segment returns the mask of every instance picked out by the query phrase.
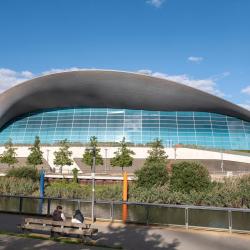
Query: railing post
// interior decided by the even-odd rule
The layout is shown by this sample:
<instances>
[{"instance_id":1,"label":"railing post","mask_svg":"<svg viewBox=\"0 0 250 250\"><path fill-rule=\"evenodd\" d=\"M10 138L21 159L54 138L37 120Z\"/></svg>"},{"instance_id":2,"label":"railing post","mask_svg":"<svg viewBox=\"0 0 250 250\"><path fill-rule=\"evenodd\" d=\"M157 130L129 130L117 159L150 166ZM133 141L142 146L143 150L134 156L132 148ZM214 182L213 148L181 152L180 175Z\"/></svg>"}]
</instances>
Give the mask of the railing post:
<instances>
[{"instance_id":1,"label":"railing post","mask_svg":"<svg viewBox=\"0 0 250 250\"><path fill-rule=\"evenodd\" d=\"M189 212L188 208L185 208L185 226L187 230L189 226Z\"/></svg>"},{"instance_id":2,"label":"railing post","mask_svg":"<svg viewBox=\"0 0 250 250\"><path fill-rule=\"evenodd\" d=\"M230 210L228 210L228 218L229 232L232 233L232 211Z\"/></svg>"},{"instance_id":3,"label":"railing post","mask_svg":"<svg viewBox=\"0 0 250 250\"><path fill-rule=\"evenodd\" d=\"M112 222L114 218L114 203L115 202L111 201L110 206L110 216Z\"/></svg>"},{"instance_id":4,"label":"railing post","mask_svg":"<svg viewBox=\"0 0 250 250\"><path fill-rule=\"evenodd\" d=\"M50 212L51 200L52 199L48 198L47 211L47 216L51 215L50 214Z\"/></svg>"},{"instance_id":5,"label":"railing post","mask_svg":"<svg viewBox=\"0 0 250 250\"><path fill-rule=\"evenodd\" d=\"M149 205L146 205L146 223L148 226L149 222Z\"/></svg>"},{"instance_id":6,"label":"railing post","mask_svg":"<svg viewBox=\"0 0 250 250\"><path fill-rule=\"evenodd\" d=\"M22 213L23 202L23 198L21 197L19 197L19 213Z\"/></svg>"}]
</instances>

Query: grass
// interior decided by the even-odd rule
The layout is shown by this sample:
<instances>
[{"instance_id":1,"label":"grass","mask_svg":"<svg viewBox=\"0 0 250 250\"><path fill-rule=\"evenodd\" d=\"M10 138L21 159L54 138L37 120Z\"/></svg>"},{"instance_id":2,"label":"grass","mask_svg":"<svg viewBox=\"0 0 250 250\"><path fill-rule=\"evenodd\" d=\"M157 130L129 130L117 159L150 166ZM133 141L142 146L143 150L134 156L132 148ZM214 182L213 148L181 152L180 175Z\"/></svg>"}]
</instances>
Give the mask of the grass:
<instances>
[{"instance_id":1,"label":"grass","mask_svg":"<svg viewBox=\"0 0 250 250\"><path fill-rule=\"evenodd\" d=\"M120 246L110 246L102 244L97 244L94 240L88 241L83 243L82 240L75 238L70 238L62 237L52 238L48 235L38 234L32 233L26 234L28 233L16 233L0 230L0 235L14 236L17 237L33 239L45 240L49 240L65 244L80 244L82 243L87 246L100 247L110 249L124 249Z\"/></svg>"}]
</instances>

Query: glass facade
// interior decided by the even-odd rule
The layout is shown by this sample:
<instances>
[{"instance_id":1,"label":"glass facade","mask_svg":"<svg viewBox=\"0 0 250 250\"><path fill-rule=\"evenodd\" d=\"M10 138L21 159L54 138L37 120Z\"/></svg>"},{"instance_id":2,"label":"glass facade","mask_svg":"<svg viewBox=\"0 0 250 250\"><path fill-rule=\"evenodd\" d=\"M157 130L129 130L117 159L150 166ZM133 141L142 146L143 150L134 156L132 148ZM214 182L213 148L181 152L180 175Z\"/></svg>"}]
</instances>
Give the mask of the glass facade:
<instances>
[{"instance_id":1,"label":"glass facade","mask_svg":"<svg viewBox=\"0 0 250 250\"><path fill-rule=\"evenodd\" d=\"M124 135L126 140L135 144L145 144L150 142L159 137L167 147L177 144L188 144L202 146L210 148L250 150L250 122L243 121L239 119L223 115L203 112L174 112L119 109L99 108L64 108L62 109L50 109L37 112L31 113L18 117L10 122L0 130L0 143L3 144L10 138L17 144L32 144L36 135L40 137L42 143L49 144L53 144L66 138L71 142L82 143L88 142L91 136L97 136L99 142L116 142L121 140Z\"/></svg>"}]
</instances>

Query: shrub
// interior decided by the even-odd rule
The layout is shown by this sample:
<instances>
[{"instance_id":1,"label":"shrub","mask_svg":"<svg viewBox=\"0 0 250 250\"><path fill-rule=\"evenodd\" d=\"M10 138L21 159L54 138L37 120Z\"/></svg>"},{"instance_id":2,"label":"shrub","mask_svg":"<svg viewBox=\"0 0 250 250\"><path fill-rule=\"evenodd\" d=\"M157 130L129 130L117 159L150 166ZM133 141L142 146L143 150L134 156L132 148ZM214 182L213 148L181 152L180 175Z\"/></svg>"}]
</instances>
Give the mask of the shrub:
<instances>
[{"instance_id":1,"label":"shrub","mask_svg":"<svg viewBox=\"0 0 250 250\"><path fill-rule=\"evenodd\" d=\"M33 167L27 166L23 166L25 167L22 167L11 169L7 172L7 177L11 177L22 178L33 179L31 180L35 181L39 179L39 174L37 169Z\"/></svg>"},{"instance_id":2,"label":"shrub","mask_svg":"<svg viewBox=\"0 0 250 250\"><path fill-rule=\"evenodd\" d=\"M171 190L175 191L179 191L187 193L190 193L192 189L193 190L197 191L197 192L206 190L209 186L211 182L210 183L210 178L208 170L205 167L198 163L194 162L184 162L186 161L175 164L174 166L173 166L171 179L170 182L171 186Z\"/></svg>"},{"instance_id":3,"label":"shrub","mask_svg":"<svg viewBox=\"0 0 250 250\"><path fill-rule=\"evenodd\" d=\"M75 167L72 171L73 175L73 182L77 183L78 181L78 174L79 170L76 168Z\"/></svg>"},{"instance_id":4,"label":"shrub","mask_svg":"<svg viewBox=\"0 0 250 250\"><path fill-rule=\"evenodd\" d=\"M161 186L165 185L168 181L169 177L168 178L168 173L166 169L166 165L164 163L160 162L152 162L150 163L152 164L143 166L143 167L135 172L136 178L137 176L136 184L138 187L151 188L154 186Z\"/></svg>"},{"instance_id":5,"label":"shrub","mask_svg":"<svg viewBox=\"0 0 250 250\"><path fill-rule=\"evenodd\" d=\"M243 207L250 208L250 175L247 175L240 178L238 180L239 191L241 199L241 206Z\"/></svg>"},{"instance_id":6,"label":"shrub","mask_svg":"<svg viewBox=\"0 0 250 250\"><path fill-rule=\"evenodd\" d=\"M11 195L31 195L39 189L39 186L38 182L35 182L30 179L23 178L9 177L0 177L0 194Z\"/></svg>"},{"instance_id":7,"label":"shrub","mask_svg":"<svg viewBox=\"0 0 250 250\"><path fill-rule=\"evenodd\" d=\"M92 189L90 184L85 185L81 185L77 183L73 182L68 182L64 180L60 181L58 181L50 183L50 185L45 188L45 195L49 197L70 198L83 199L87 200L91 199L92 195ZM96 199L103 200L112 199L116 200L120 200L122 196L122 190L121 185L116 184L118 185L96 185Z\"/></svg>"}]
</instances>

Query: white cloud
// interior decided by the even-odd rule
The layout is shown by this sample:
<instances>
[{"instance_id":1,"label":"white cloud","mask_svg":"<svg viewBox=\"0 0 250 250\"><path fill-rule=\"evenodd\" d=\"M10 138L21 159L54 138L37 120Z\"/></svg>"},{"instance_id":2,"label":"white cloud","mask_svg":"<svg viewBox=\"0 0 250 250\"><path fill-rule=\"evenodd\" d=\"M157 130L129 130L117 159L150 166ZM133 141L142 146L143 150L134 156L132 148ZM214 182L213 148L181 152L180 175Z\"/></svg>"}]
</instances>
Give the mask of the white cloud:
<instances>
[{"instance_id":1,"label":"white cloud","mask_svg":"<svg viewBox=\"0 0 250 250\"><path fill-rule=\"evenodd\" d=\"M59 69L53 69L46 71L45 71L40 74L36 75L29 71L22 71L20 72L4 68L0 68L0 93L8 89L9 88L14 86L23 82L39 76L48 75L50 74L63 72L70 71L78 71L85 70L87 69L83 68L71 67L73 68Z\"/></svg>"},{"instance_id":2,"label":"white cloud","mask_svg":"<svg viewBox=\"0 0 250 250\"><path fill-rule=\"evenodd\" d=\"M245 103L243 104L237 104L240 106L250 111L250 103Z\"/></svg>"},{"instance_id":3,"label":"white cloud","mask_svg":"<svg viewBox=\"0 0 250 250\"><path fill-rule=\"evenodd\" d=\"M13 86L22 82L30 79L34 77L34 75L29 71L23 71L19 72L4 68L0 68L0 92L2 92L7 89Z\"/></svg>"},{"instance_id":4,"label":"white cloud","mask_svg":"<svg viewBox=\"0 0 250 250\"><path fill-rule=\"evenodd\" d=\"M245 88L241 90L242 93L250 95L250 85Z\"/></svg>"},{"instance_id":5,"label":"white cloud","mask_svg":"<svg viewBox=\"0 0 250 250\"><path fill-rule=\"evenodd\" d=\"M166 1L164 0L148 0L145 2L157 8L158 8Z\"/></svg>"},{"instance_id":6,"label":"white cloud","mask_svg":"<svg viewBox=\"0 0 250 250\"><path fill-rule=\"evenodd\" d=\"M91 69L82 68L74 67L70 67L72 68L58 69L53 69L46 71L42 72L41 75L47 75L57 73L63 72L76 71L80 71L89 70Z\"/></svg>"},{"instance_id":7,"label":"white cloud","mask_svg":"<svg viewBox=\"0 0 250 250\"><path fill-rule=\"evenodd\" d=\"M209 78L199 79L195 79L185 74L179 75L170 75L163 73L150 71L152 70L143 69L138 71L138 73L166 79L184 84L204 91L221 97L226 96L218 88L216 81L230 74L227 72ZM70 71L79 71L90 70L85 68L71 67L72 68L60 69L52 69L41 73L36 75L29 71L25 71L19 72L4 68L0 68L0 93L11 87L15 85L20 83L38 76L47 75L55 73Z\"/></svg>"},{"instance_id":8,"label":"white cloud","mask_svg":"<svg viewBox=\"0 0 250 250\"><path fill-rule=\"evenodd\" d=\"M190 56L189 58L188 56L188 61L195 63L199 63L203 61L205 59L202 57Z\"/></svg>"},{"instance_id":9,"label":"white cloud","mask_svg":"<svg viewBox=\"0 0 250 250\"><path fill-rule=\"evenodd\" d=\"M156 72L152 72L151 70L143 69L144 70L139 70L138 73L149 75L156 77L157 77L181 83L195 88L218 96L223 97L225 96L225 94L219 90L216 82L217 78L211 77L212 78L199 79L195 79L185 74L179 75L169 75L164 73Z\"/></svg>"}]
</instances>

